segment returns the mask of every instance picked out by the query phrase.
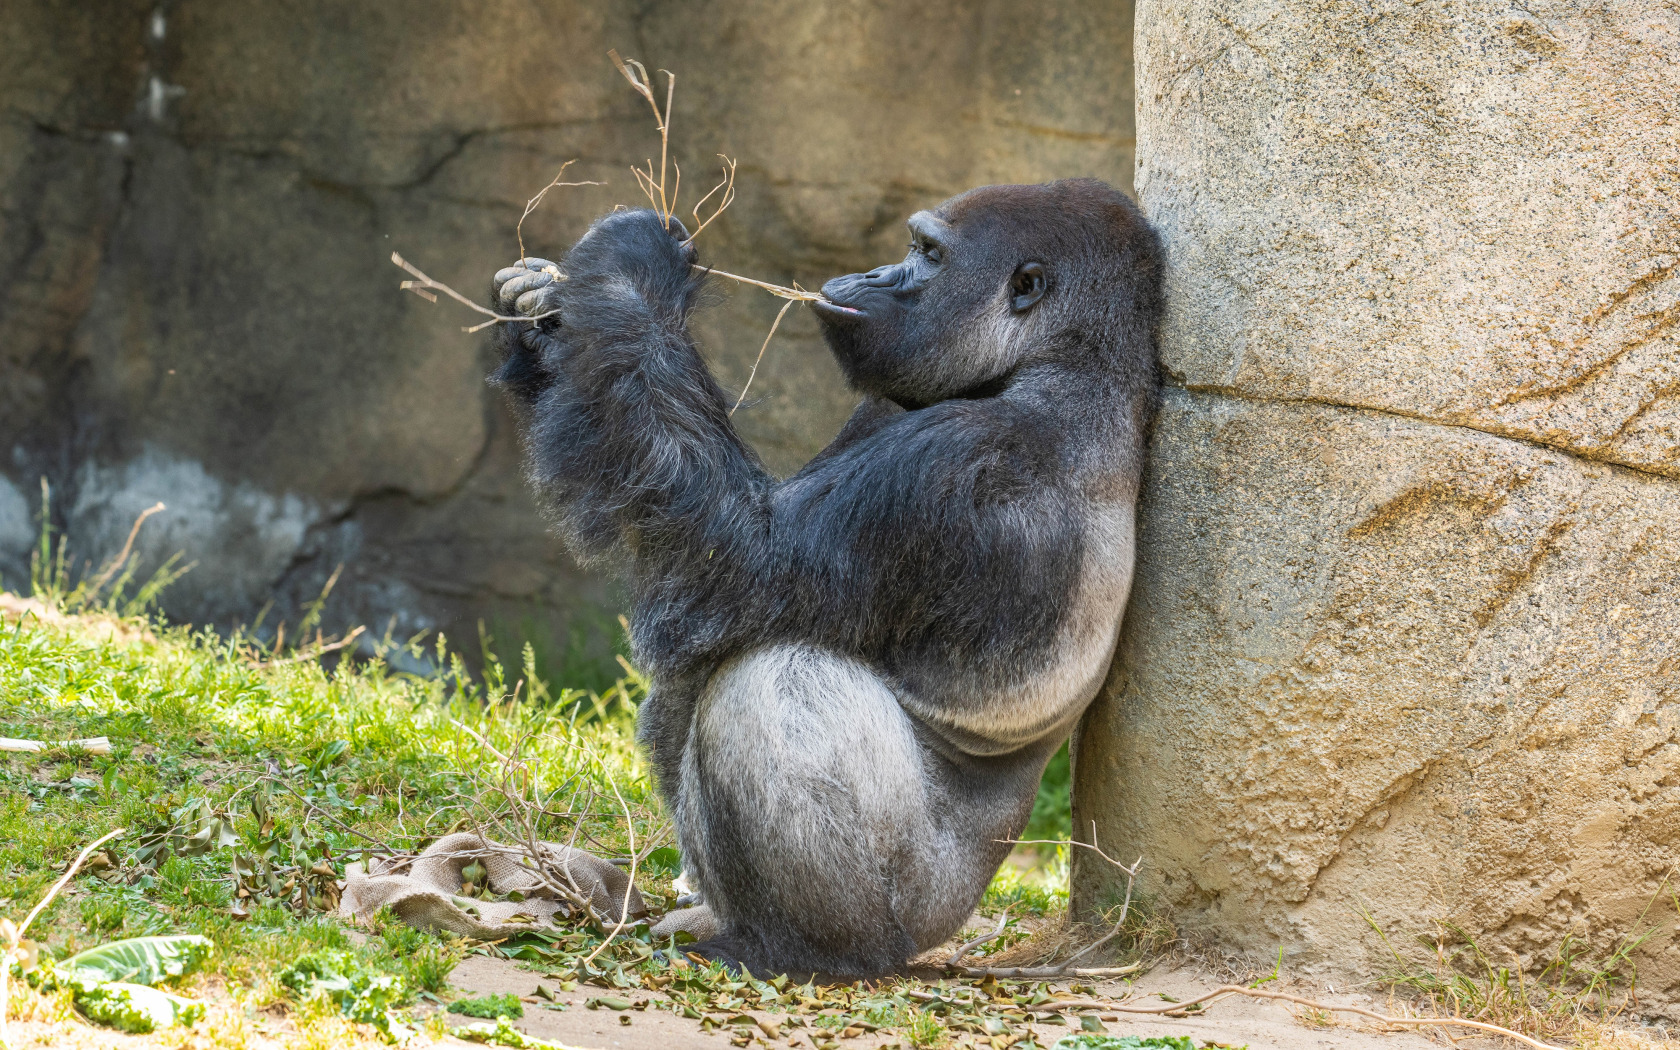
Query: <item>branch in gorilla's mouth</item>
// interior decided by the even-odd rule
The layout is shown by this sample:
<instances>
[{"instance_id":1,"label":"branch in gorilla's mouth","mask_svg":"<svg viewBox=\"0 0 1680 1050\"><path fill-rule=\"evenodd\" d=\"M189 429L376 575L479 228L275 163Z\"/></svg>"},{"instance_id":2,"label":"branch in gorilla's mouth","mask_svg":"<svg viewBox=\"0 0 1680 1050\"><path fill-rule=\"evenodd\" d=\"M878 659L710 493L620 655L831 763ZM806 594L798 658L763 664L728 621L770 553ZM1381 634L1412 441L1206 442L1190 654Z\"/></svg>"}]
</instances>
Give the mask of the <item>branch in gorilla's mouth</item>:
<instances>
[{"instance_id":1,"label":"branch in gorilla's mouth","mask_svg":"<svg viewBox=\"0 0 1680 1050\"><path fill-rule=\"evenodd\" d=\"M825 296L796 287L781 286L734 274L696 263L694 269L760 288L768 291L781 298L797 301L828 302Z\"/></svg>"}]
</instances>

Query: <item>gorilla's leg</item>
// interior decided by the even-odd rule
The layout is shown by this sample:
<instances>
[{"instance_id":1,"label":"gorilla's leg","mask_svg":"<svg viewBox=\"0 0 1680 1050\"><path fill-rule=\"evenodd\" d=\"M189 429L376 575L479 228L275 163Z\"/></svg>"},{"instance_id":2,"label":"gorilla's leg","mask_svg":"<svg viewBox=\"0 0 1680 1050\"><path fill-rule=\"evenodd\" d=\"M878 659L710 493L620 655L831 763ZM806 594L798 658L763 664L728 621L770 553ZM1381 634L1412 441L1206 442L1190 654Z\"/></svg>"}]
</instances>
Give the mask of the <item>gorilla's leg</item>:
<instances>
[{"instance_id":1,"label":"gorilla's leg","mask_svg":"<svg viewBox=\"0 0 1680 1050\"><path fill-rule=\"evenodd\" d=\"M1023 826L1048 749L978 761L948 750L909 717L887 685L864 664L806 646L781 645L740 658L721 667L700 697L683 760L677 820L684 856L721 931L700 949L758 970L809 970L850 974L885 973L959 930L1010 846L1003 842Z\"/></svg>"}]
</instances>

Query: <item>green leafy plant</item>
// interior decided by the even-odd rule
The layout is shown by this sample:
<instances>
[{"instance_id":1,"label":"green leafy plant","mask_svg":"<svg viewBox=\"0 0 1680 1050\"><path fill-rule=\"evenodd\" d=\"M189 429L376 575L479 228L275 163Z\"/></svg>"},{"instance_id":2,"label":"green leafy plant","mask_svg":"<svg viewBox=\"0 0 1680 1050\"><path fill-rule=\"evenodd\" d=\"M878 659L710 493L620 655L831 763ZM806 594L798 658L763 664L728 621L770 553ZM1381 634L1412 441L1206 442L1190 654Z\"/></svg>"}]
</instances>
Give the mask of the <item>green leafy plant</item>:
<instances>
[{"instance_id":1,"label":"green leafy plant","mask_svg":"<svg viewBox=\"0 0 1680 1050\"><path fill-rule=\"evenodd\" d=\"M1195 1050L1194 1044L1188 1036L1163 1036L1141 1037L1131 1035L1117 1036L1081 1033L1060 1038L1053 1044L1051 1050Z\"/></svg>"},{"instance_id":2,"label":"green leafy plant","mask_svg":"<svg viewBox=\"0 0 1680 1050\"><path fill-rule=\"evenodd\" d=\"M202 1003L141 984L122 982L109 982L100 984L90 984L75 991L75 1006L90 1020L136 1034L144 1034L174 1026L189 1026L204 1017L207 1008Z\"/></svg>"},{"instance_id":3,"label":"green leafy plant","mask_svg":"<svg viewBox=\"0 0 1680 1050\"><path fill-rule=\"evenodd\" d=\"M414 1033L414 1028L394 1009L409 996L401 979L389 974L372 971L345 950L326 949L305 955L280 973L279 981L302 999L323 998L332 1001L347 1019L374 1027L389 1042L403 1042Z\"/></svg>"},{"instance_id":4,"label":"green leafy plant","mask_svg":"<svg viewBox=\"0 0 1680 1050\"><path fill-rule=\"evenodd\" d=\"M523 1017L524 1011L518 996L510 993L502 993L473 998L458 1000L448 1006L448 1012L476 1018L493 1019L504 1016L516 1019Z\"/></svg>"},{"instance_id":5,"label":"green leafy plant","mask_svg":"<svg viewBox=\"0 0 1680 1050\"><path fill-rule=\"evenodd\" d=\"M149 985L180 978L197 970L209 956L213 946L208 938L198 935L175 935L130 938L109 943L83 951L59 962L56 968L60 977L92 983L107 982L126 982Z\"/></svg>"}]
</instances>

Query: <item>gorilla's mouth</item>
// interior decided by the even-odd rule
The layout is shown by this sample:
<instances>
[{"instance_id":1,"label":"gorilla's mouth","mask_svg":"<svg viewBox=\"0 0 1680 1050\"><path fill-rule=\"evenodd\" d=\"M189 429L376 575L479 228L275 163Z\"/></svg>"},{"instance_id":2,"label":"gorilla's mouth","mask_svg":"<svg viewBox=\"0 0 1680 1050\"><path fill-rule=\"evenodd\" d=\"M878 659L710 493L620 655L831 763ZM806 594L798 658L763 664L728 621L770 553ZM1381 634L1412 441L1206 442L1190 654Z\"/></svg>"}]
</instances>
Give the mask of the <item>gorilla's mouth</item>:
<instances>
[{"instance_id":1,"label":"gorilla's mouth","mask_svg":"<svg viewBox=\"0 0 1680 1050\"><path fill-rule=\"evenodd\" d=\"M838 319L854 320L863 318L866 313L862 310L836 302L830 299L811 300L811 307L822 316Z\"/></svg>"}]
</instances>

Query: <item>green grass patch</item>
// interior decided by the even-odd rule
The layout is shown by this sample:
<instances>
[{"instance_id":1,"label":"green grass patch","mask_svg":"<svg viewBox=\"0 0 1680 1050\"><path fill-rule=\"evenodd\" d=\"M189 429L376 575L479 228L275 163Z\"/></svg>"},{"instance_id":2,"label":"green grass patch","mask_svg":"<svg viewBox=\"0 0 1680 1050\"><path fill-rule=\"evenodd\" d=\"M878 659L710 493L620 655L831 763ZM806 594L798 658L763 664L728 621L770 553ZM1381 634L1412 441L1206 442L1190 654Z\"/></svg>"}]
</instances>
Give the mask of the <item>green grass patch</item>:
<instances>
[{"instance_id":1,"label":"green grass patch","mask_svg":"<svg viewBox=\"0 0 1680 1050\"><path fill-rule=\"evenodd\" d=\"M564 840L576 827L580 843L610 854L625 850L627 829L613 787L635 822L658 823L658 804L631 742L630 722L639 683L621 679L613 704L577 690L550 696L494 662L476 679L440 639L433 649L445 672L428 678L396 673L381 658L324 671L316 661L263 652L245 639L158 625L135 617L66 618L50 610L0 627L0 736L47 741L108 737L113 751L107 757L76 748L0 754L0 914L21 919L85 844L118 827L128 830L98 853L29 930L48 957L62 957L117 938L168 933L203 933L212 943L207 981L236 989L246 1005L297 1004L314 989L285 980L301 959L333 960L369 1014L441 994L466 945L380 917L371 936L356 936L333 915L344 869L386 849L412 850L463 823L492 762L472 734L505 751L518 742L543 778L582 786L612 803L580 819L547 818L542 833ZM607 716L579 719L579 707Z\"/></svg>"}]
</instances>

